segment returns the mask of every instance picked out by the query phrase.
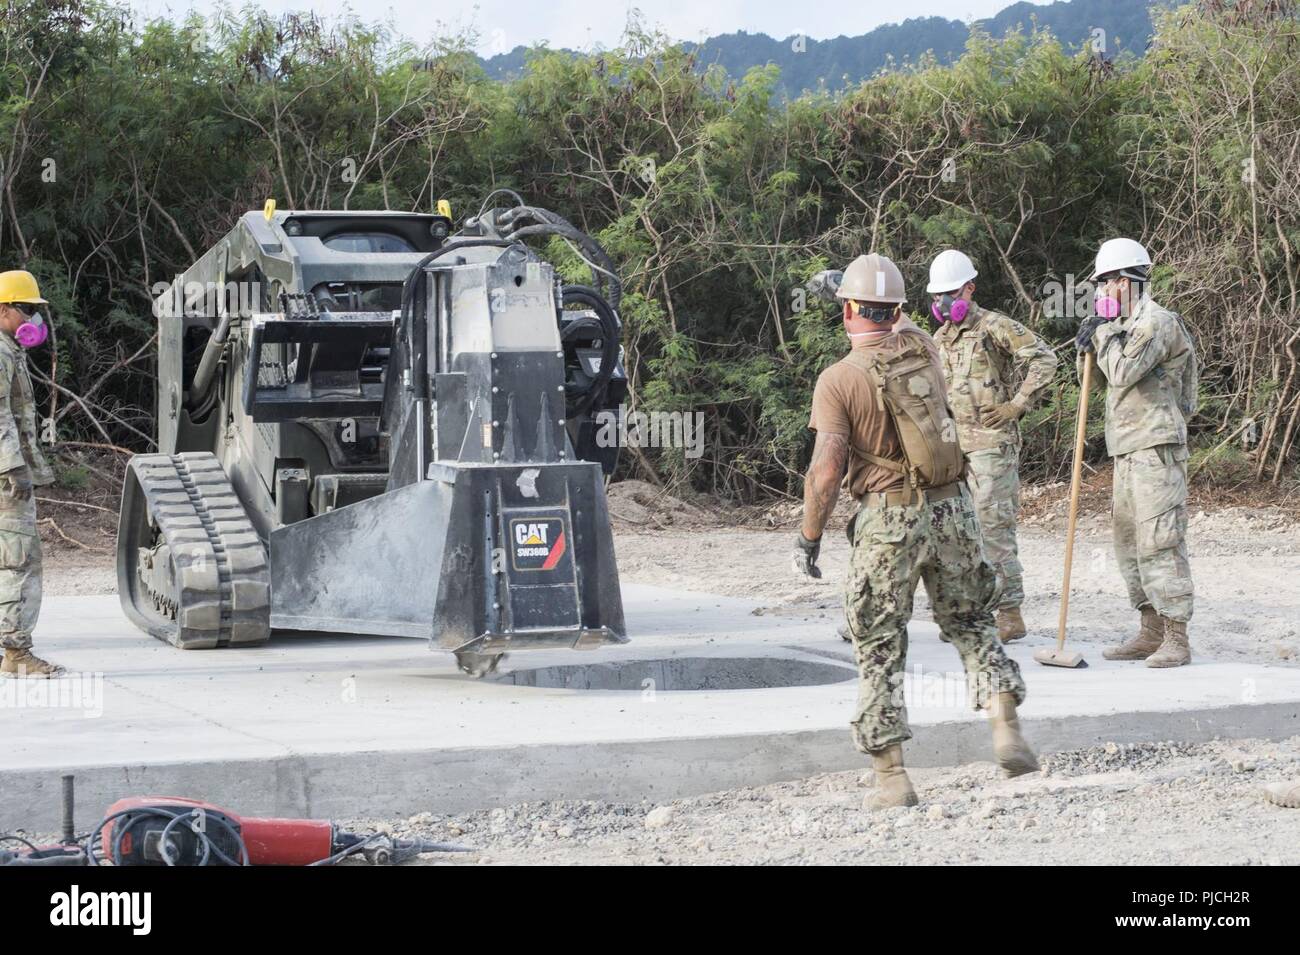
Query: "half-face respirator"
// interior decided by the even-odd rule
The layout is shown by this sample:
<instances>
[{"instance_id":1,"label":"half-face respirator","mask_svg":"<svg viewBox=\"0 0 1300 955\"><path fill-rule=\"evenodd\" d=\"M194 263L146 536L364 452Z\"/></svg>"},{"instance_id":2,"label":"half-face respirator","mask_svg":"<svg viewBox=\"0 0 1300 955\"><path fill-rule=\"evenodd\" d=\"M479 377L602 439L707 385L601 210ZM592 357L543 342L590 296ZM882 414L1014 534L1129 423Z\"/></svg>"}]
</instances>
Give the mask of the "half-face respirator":
<instances>
[{"instance_id":1,"label":"half-face respirator","mask_svg":"<svg viewBox=\"0 0 1300 955\"><path fill-rule=\"evenodd\" d=\"M932 303L931 312L936 322L942 323L948 321L955 323L961 323L969 312L969 302L964 299L955 298L951 295L945 294L937 301Z\"/></svg>"},{"instance_id":2,"label":"half-face respirator","mask_svg":"<svg viewBox=\"0 0 1300 955\"><path fill-rule=\"evenodd\" d=\"M1094 312L1096 316L1109 321L1118 317L1121 310L1121 303L1117 298L1098 292L1094 300Z\"/></svg>"},{"instance_id":3,"label":"half-face respirator","mask_svg":"<svg viewBox=\"0 0 1300 955\"><path fill-rule=\"evenodd\" d=\"M1128 279L1130 283L1130 299L1134 300L1139 297L1148 280L1148 269L1135 267L1131 269L1126 269L1101 277L1101 286L1095 294L1094 303L1094 315L1108 321L1120 317L1122 306L1118 297L1106 294L1104 290L1109 283L1109 279L1117 277Z\"/></svg>"},{"instance_id":4,"label":"half-face respirator","mask_svg":"<svg viewBox=\"0 0 1300 955\"><path fill-rule=\"evenodd\" d=\"M49 331L48 325L38 309L33 308L29 311L25 308L20 308L28 318L17 328L14 336L19 345L25 348L33 348L42 344L48 339Z\"/></svg>"}]
</instances>

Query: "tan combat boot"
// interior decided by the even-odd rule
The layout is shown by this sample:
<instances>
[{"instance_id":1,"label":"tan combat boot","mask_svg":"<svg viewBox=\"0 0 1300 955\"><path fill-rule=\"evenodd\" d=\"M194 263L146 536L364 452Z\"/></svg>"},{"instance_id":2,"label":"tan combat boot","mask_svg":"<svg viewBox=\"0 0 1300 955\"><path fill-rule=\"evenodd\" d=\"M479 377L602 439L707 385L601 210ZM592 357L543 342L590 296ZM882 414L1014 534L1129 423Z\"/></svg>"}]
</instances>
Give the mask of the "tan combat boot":
<instances>
[{"instance_id":1,"label":"tan combat boot","mask_svg":"<svg viewBox=\"0 0 1300 955\"><path fill-rule=\"evenodd\" d=\"M871 754L875 775L875 789L867 797L864 803L864 808L874 810L917 805L918 799L904 768L901 744L895 744Z\"/></svg>"},{"instance_id":2,"label":"tan combat boot","mask_svg":"<svg viewBox=\"0 0 1300 955\"><path fill-rule=\"evenodd\" d=\"M1186 665L1191 662L1191 654L1186 629L1188 624L1184 621L1176 621L1161 617L1164 624L1165 638L1158 650L1146 659L1147 667L1164 668Z\"/></svg>"},{"instance_id":3,"label":"tan combat boot","mask_svg":"<svg viewBox=\"0 0 1300 955\"><path fill-rule=\"evenodd\" d=\"M1274 804L1286 808L1300 809L1300 781L1295 782L1270 784L1265 789L1265 799Z\"/></svg>"},{"instance_id":4,"label":"tan combat boot","mask_svg":"<svg viewBox=\"0 0 1300 955\"><path fill-rule=\"evenodd\" d=\"M1021 735L1014 695L1008 692L1002 692L990 703L989 717L992 728L995 758L998 764L1010 778L1040 770L1040 766L1035 755Z\"/></svg>"},{"instance_id":5,"label":"tan combat boot","mask_svg":"<svg viewBox=\"0 0 1300 955\"><path fill-rule=\"evenodd\" d=\"M1141 624L1137 635L1119 646L1108 647L1103 650L1103 658L1110 660L1119 660L1128 661L1145 659L1160 649L1165 637L1165 630L1162 619L1154 608L1146 607L1141 610Z\"/></svg>"},{"instance_id":6,"label":"tan combat boot","mask_svg":"<svg viewBox=\"0 0 1300 955\"><path fill-rule=\"evenodd\" d=\"M35 678L40 679L58 676L65 672L63 667L50 663L36 656L27 648L19 649L5 648L3 660L0 664L0 678Z\"/></svg>"},{"instance_id":7,"label":"tan combat boot","mask_svg":"<svg viewBox=\"0 0 1300 955\"><path fill-rule=\"evenodd\" d=\"M1019 607L1006 607L998 610L996 620L998 635L1002 643L1008 643L1026 636L1026 627Z\"/></svg>"}]
</instances>

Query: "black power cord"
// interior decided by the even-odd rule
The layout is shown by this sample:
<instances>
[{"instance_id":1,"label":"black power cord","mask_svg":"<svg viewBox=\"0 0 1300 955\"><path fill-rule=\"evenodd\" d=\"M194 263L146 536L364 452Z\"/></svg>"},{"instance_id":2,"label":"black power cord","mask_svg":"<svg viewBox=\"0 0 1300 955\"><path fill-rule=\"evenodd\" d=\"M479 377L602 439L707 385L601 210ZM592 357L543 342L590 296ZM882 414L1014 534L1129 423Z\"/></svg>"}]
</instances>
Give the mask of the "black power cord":
<instances>
[{"instance_id":1,"label":"black power cord","mask_svg":"<svg viewBox=\"0 0 1300 955\"><path fill-rule=\"evenodd\" d=\"M206 866L213 855L225 866L246 866L250 864L248 849L239 831L218 815L197 809L178 812L160 807L145 806L121 810L103 818L86 838L85 851L88 865L101 866L105 859L98 844L103 828L115 820L127 816L136 816L133 820L117 828L108 859L115 866L122 865L121 847L124 837L138 822L149 816L169 819L160 839L160 853L166 866L176 866L182 863L171 858L166 840L174 826L185 821L202 818L205 825L215 823L231 835L239 848L243 861L235 862L212 841L205 828L193 827L192 830L202 848L202 855L196 865Z\"/></svg>"}]
</instances>

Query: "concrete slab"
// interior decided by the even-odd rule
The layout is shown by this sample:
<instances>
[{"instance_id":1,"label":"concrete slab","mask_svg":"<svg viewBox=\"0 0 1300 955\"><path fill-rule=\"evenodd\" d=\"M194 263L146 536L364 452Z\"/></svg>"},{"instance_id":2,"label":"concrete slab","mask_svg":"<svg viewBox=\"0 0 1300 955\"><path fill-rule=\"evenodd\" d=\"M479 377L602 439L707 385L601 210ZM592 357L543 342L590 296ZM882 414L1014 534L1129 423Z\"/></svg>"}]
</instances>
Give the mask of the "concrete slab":
<instances>
[{"instance_id":1,"label":"concrete slab","mask_svg":"<svg viewBox=\"0 0 1300 955\"><path fill-rule=\"evenodd\" d=\"M199 796L246 813L340 817L468 809L528 800L564 798L659 799L863 766L846 729L857 691L848 646L835 635L838 614L809 610L754 615L758 605L747 600L627 585L625 601L632 644L589 652L541 651L509 656L505 668L514 670L652 659L757 658L845 667L820 673L821 684L758 689L664 690L651 681L630 690L551 689L469 679L456 672L450 654L430 651L420 639L286 635L259 649L182 652L146 637L123 620L115 596L52 598L45 603L39 648L79 675L59 681L0 681L0 828L54 828L58 819L58 776L75 771L82 815L88 819L120 796L147 793ZM1012 645L1031 692L1022 713L1027 736L1043 753L1101 742L1246 736L1278 738L1300 733L1300 668L1198 661L1193 666L1158 672L1089 655L1090 669L1069 671L1038 666L1029 657L1045 638ZM911 765L946 765L992 757L984 720L968 709L958 657L930 621L913 622L906 694L916 739L907 748Z\"/></svg>"}]
</instances>

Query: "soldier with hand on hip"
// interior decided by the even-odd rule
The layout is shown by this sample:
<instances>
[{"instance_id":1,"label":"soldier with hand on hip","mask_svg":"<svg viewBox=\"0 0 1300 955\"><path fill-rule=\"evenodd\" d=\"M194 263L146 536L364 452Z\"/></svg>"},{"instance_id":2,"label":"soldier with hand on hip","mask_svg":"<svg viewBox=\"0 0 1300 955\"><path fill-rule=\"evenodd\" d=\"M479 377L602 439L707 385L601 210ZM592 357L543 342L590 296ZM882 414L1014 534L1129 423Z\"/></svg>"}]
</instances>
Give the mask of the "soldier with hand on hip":
<instances>
[{"instance_id":1,"label":"soldier with hand on hip","mask_svg":"<svg viewBox=\"0 0 1300 955\"><path fill-rule=\"evenodd\" d=\"M1053 381L1058 363L1052 347L1022 324L997 311L983 308L973 300L977 271L965 253L951 249L940 253L932 262L927 290L932 295L931 312L939 326L934 335L940 350L951 409L956 422L959 442L968 462L966 478L980 522L987 556L998 574L1000 590L996 622L1000 639L1005 643L1023 637L1027 631L1020 609L1024 601L1023 572L1018 556L1016 527L1020 506L1019 470L1021 439L1018 422Z\"/></svg>"}]
</instances>

